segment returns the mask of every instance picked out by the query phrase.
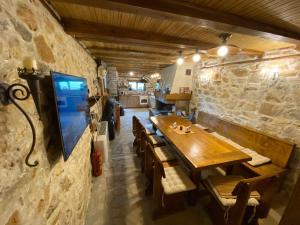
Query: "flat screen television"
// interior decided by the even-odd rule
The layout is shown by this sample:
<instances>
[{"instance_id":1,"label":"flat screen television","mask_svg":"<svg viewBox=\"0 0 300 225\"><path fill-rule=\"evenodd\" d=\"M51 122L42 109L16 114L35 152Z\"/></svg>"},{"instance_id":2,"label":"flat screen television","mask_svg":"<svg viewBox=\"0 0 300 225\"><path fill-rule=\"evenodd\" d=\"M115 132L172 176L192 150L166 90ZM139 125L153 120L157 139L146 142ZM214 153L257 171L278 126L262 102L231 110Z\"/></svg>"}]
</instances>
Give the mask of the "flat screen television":
<instances>
[{"instance_id":1,"label":"flat screen television","mask_svg":"<svg viewBox=\"0 0 300 225\"><path fill-rule=\"evenodd\" d=\"M87 80L84 78L69 75L56 72L51 72L52 84L55 98L55 102L57 114L61 142L61 146L63 151L63 156L65 161L69 158L75 146L85 130L89 123L90 119L89 105L88 98L88 91Z\"/></svg>"}]
</instances>

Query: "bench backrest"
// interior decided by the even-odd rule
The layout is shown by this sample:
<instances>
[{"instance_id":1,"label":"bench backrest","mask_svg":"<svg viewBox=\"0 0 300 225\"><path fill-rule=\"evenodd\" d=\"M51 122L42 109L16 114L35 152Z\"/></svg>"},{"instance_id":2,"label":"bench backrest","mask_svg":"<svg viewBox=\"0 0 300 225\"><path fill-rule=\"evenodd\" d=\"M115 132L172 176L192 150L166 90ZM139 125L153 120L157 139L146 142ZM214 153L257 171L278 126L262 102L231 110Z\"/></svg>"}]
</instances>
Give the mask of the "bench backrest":
<instances>
[{"instance_id":1,"label":"bench backrest","mask_svg":"<svg viewBox=\"0 0 300 225\"><path fill-rule=\"evenodd\" d=\"M215 131L239 144L244 147L254 150L260 154L265 156L271 159L274 164L283 168L287 166L289 160L292 152L295 147L295 145L287 141L279 139L255 130L251 128L245 127L240 125L220 118L214 115L213 115L200 111L198 113L197 122L213 131Z\"/></svg>"}]
</instances>

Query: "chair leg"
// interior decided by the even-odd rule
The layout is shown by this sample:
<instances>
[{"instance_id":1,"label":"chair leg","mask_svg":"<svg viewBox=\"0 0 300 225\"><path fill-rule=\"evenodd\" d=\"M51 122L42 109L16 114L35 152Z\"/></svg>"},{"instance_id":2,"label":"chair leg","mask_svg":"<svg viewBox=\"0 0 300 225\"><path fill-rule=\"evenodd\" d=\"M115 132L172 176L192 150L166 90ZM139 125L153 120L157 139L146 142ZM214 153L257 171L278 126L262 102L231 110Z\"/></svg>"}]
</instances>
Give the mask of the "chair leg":
<instances>
[{"instance_id":1,"label":"chair leg","mask_svg":"<svg viewBox=\"0 0 300 225\"><path fill-rule=\"evenodd\" d=\"M146 150L145 155L145 157L144 172L147 179L147 187L145 193L146 195L150 195L152 193L153 189L153 175L154 177L153 170L153 158L151 152L150 152Z\"/></svg>"},{"instance_id":2,"label":"chair leg","mask_svg":"<svg viewBox=\"0 0 300 225\"><path fill-rule=\"evenodd\" d=\"M141 172L144 173L145 163L145 153L142 149L142 151L140 151L140 155L141 159L140 163L142 164L140 164L141 168Z\"/></svg>"},{"instance_id":3,"label":"chair leg","mask_svg":"<svg viewBox=\"0 0 300 225\"><path fill-rule=\"evenodd\" d=\"M138 157L140 156L141 144L141 143L140 139L136 139L136 153Z\"/></svg>"},{"instance_id":4,"label":"chair leg","mask_svg":"<svg viewBox=\"0 0 300 225\"><path fill-rule=\"evenodd\" d=\"M171 214L185 209L184 202L184 193L175 193L177 194L167 195L163 194L162 196L161 203L160 207L154 210L152 215L152 219L155 220Z\"/></svg>"}]
</instances>

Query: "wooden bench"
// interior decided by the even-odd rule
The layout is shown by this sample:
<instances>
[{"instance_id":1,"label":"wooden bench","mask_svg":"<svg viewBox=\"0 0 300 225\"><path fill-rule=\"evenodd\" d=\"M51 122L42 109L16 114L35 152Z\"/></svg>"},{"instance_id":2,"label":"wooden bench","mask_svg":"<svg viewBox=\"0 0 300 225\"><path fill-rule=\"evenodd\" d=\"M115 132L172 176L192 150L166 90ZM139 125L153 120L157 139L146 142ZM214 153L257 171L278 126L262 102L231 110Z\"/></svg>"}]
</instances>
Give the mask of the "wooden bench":
<instances>
[{"instance_id":1,"label":"wooden bench","mask_svg":"<svg viewBox=\"0 0 300 225\"><path fill-rule=\"evenodd\" d=\"M228 138L242 146L253 150L260 154L269 158L273 161L273 162L262 165L254 167L247 163L243 163L241 167L254 175L266 175L275 173L280 174L284 173L293 150L295 147L295 145L289 142L263 133L254 129L246 127L240 125L220 118L214 115L199 111L197 119L197 123Z\"/></svg>"}]
</instances>

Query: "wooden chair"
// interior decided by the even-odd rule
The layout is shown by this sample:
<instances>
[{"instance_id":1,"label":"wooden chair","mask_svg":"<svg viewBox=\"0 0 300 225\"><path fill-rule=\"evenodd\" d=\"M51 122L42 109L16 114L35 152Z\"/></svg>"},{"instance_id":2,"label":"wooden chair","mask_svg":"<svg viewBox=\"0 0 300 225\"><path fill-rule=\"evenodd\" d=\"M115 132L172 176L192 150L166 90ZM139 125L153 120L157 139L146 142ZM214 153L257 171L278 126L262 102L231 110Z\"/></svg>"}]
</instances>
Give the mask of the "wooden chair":
<instances>
[{"instance_id":1,"label":"wooden chair","mask_svg":"<svg viewBox=\"0 0 300 225\"><path fill-rule=\"evenodd\" d=\"M213 221L215 225L258 225L258 218L265 218L268 214L272 197L277 192L277 184L279 181L277 173L276 174L268 175L245 179L239 176L220 176L210 177L203 182L212 197L210 203L207 207ZM233 194L230 198L226 196ZM232 198L233 195L236 198Z\"/></svg>"},{"instance_id":2,"label":"wooden chair","mask_svg":"<svg viewBox=\"0 0 300 225\"><path fill-rule=\"evenodd\" d=\"M176 211L184 209L184 193L195 189L197 187L178 165L174 166L170 164L163 164L163 163L157 153L151 145L152 144L147 144L147 151L152 152L155 162L154 166L153 187L153 196L155 200L159 202L159 206L153 213L152 218L157 219L163 216L171 213Z\"/></svg>"},{"instance_id":3,"label":"wooden chair","mask_svg":"<svg viewBox=\"0 0 300 225\"><path fill-rule=\"evenodd\" d=\"M150 148L144 148L146 149L144 155L145 155L144 164L144 172L147 179L148 184L147 187L145 194L147 195L152 193L153 187L153 179L155 158L153 154L149 149ZM156 153L157 156L162 163L169 163L173 165L177 164L177 160L176 156L173 152L173 149L168 145L164 146L161 146L153 147L153 149ZM147 143L149 143L149 141L147 138Z\"/></svg>"},{"instance_id":4,"label":"wooden chair","mask_svg":"<svg viewBox=\"0 0 300 225\"><path fill-rule=\"evenodd\" d=\"M162 138L157 135L149 133L143 126L141 132L140 137L140 143L139 154L137 154L141 156L141 164L142 172L144 172L145 164L145 155L146 147L147 143L151 144L154 147L158 147L165 146L166 144L166 143L163 138Z\"/></svg>"}]
</instances>

